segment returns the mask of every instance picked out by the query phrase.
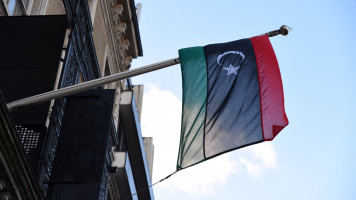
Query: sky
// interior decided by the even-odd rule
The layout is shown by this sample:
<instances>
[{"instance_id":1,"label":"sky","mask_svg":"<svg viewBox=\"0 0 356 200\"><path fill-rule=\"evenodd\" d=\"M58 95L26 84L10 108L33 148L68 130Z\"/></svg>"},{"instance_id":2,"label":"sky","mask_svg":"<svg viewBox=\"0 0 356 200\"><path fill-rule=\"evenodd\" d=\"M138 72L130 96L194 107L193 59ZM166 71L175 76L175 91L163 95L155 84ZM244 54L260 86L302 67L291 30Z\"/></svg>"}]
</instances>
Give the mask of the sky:
<instances>
[{"instance_id":1,"label":"sky","mask_svg":"<svg viewBox=\"0 0 356 200\"><path fill-rule=\"evenodd\" d=\"M288 36L277 36L270 39L278 59L284 87L285 109L290 123L272 142L266 142L230 152L210 160L181 171L153 187L155 199L159 200L166 199L172 200L189 199L195 200L232 199L298 200L333 199L356 199L356 130L356 119L353 115L356 111L356 77L356 41L353 36L356 32L356 0L300 0L296 1L264 0L237 1L231 0L181 0L177 1L165 0L135 0L143 5L139 25L144 56L134 59L131 69L173 58L178 57L178 49L236 40L250 37L278 29L282 25L287 25L293 28ZM182 93L180 65L174 66L131 78L133 83L145 86L141 124L143 136L152 137L155 145L153 172L153 183L175 171L178 153L180 128Z\"/></svg>"}]
</instances>

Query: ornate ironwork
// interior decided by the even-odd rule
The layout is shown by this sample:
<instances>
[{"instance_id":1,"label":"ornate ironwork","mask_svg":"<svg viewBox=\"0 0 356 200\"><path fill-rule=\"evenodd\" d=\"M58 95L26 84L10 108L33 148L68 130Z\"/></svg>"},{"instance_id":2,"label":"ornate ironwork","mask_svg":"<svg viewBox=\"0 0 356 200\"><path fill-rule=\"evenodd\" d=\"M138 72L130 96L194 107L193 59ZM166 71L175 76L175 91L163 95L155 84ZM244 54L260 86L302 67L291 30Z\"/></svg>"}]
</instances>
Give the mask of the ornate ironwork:
<instances>
[{"instance_id":1,"label":"ornate ironwork","mask_svg":"<svg viewBox=\"0 0 356 200\"><path fill-rule=\"evenodd\" d=\"M44 136L46 132L46 128L44 125L40 124L30 124L32 125L26 124L28 125L16 125L15 127L25 152L34 170L37 171L39 166L38 166L42 149Z\"/></svg>"},{"instance_id":2,"label":"ornate ironwork","mask_svg":"<svg viewBox=\"0 0 356 200\"><path fill-rule=\"evenodd\" d=\"M59 88L69 86L77 83L80 75L82 76L84 81L95 79L100 77L100 70L97 59L92 35L92 28L88 5L86 0L64 0L64 3L67 14L68 27L71 28L71 32L68 45L60 81ZM58 139L60 135L60 128L65 110L66 98L60 98L55 101L50 118L47 134L45 140L45 144L42 156L43 159L41 164L41 168L38 175L40 184L42 182L42 188L46 194L47 186L46 182L48 182L51 176L52 166L55 155Z\"/></svg>"},{"instance_id":3,"label":"ornate ironwork","mask_svg":"<svg viewBox=\"0 0 356 200\"><path fill-rule=\"evenodd\" d=\"M109 184L111 177L109 172L109 168L111 165L111 160L110 156L112 149L113 145L115 147L119 144L119 140L118 135L115 129L115 125L113 121L112 119L110 129L110 134L109 139L107 144L106 161L104 165L104 169L103 172L101 185L100 189L99 200L103 200L107 198L109 188Z\"/></svg>"}]
</instances>

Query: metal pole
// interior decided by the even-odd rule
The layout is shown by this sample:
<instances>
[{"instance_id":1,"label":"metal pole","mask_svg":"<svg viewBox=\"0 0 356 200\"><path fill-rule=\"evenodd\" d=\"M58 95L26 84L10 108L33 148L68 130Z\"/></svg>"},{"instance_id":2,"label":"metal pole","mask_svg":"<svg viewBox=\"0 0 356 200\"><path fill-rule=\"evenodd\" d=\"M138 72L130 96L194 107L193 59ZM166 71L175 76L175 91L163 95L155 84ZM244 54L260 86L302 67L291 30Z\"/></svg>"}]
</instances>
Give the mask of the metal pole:
<instances>
[{"instance_id":1,"label":"metal pole","mask_svg":"<svg viewBox=\"0 0 356 200\"><path fill-rule=\"evenodd\" d=\"M280 34L284 36L288 35L288 33L293 29L285 25L282 25L280 28L280 29L272 31L266 33L269 37L273 37L278 35Z\"/></svg>"},{"instance_id":2,"label":"metal pole","mask_svg":"<svg viewBox=\"0 0 356 200\"><path fill-rule=\"evenodd\" d=\"M73 94L91 89L110 83L118 81L153 71L181 63L178 57L174 58L164 61L160 62L134 69L119 73L104 77L85 82L67 87L52 91L33 96L14 101L7 103L7 107L9 111L16 110L26 106L40 103L67 96ZM270 37L272 37L280 34L284 36L288 34L291 29L287 26L284 25L280 27L280 29L265 33Z\"/></svg>"},{"instance_id":3,"label":"metal pole","mask_svg":"<svg viewBox=\"0 0 356 200\"><path fill-rule=\"evenodd\" d=\"M175 58L160 62L134 69L119 73L104 77L85 82L67 87L52 91L33 96L14 101L7 103L7 107L9 111L20 109L22 107L26 106L40 103L52 100L53 99L63 97L80 92L95 88L103 85L121 80L132 77L142 74L160 69L174 65L180 63L179 58Z\"/></svg>"}]
</instances>

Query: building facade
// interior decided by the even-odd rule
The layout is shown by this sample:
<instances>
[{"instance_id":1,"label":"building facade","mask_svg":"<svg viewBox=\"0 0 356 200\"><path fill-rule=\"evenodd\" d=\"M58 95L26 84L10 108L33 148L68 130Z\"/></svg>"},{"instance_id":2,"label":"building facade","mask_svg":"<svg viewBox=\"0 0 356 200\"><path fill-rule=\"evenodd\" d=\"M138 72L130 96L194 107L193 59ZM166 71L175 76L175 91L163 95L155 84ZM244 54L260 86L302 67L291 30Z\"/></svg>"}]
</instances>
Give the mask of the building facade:
<instances>
[{"instance_id":1,"label":"building facade","mask_svg":"<svg viewBox=\"0 0 356 200\"><path fill-rule=\"evenodd\" d=\"M153 148L151 139L143 140L140 128L140 117L143 86L133 86L130 79L127 79L84 92L8 113L3 109L3 116L10 118L2 121L5 127L15 127L1 129L4 139L12 141L13 148L22 167L17 166L17 171L12 170L18 163L10 161L7 155L12 153L1 147L0 195L9 199L154 199L151 183ZM2 45L0 49L0 89L4 99L3 103L99 78L128 70L132 60L143 55L139 31L137 7L132 0L0 0L0 41ZM14 178L20 172L30 178ZM115 165L123 160L122 166ZM22 187L31 188L23 191Z\"/></svg>"}]
</instances>

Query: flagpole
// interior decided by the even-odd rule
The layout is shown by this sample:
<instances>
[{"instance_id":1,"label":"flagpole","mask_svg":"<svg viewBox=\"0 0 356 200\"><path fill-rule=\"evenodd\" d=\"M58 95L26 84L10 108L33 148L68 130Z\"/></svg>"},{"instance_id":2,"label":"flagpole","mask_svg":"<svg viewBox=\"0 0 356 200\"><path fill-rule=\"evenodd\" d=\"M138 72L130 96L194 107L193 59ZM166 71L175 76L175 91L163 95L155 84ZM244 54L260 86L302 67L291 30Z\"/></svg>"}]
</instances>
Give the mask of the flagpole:
<instances>
[{"instance_id":1,"label":"flagpole","mask_svg":"<svg viewBox=\"0 0 356 200\"><path fill-rule=\"evenodd\" d=\"M111 75L96 79L74 85L44 93L29 97L7 103L7 107L9 111L17 110L21 108L26 106L45 102L54 99L67 96L84 91L98 87L110 83L118 81L139 75L160 69L174 65L179 63L179 57L174 58L160 62L148 65L138 68Z\"/></svg>"},{"instance_id":2,"label":"flagpole","mask_svg":"<svg viewBox=\"0 0 356 200\"><path fill-rule=\"evenodd\" d=\"M292 28L285 25L282 25L280 28L280 29L272 31L266 33L269 37L273 37L278 35L280 34L284 36L288 35L288 34L292 29Z\"/></svg>"},{"instance_id":3,"label":"flagpole","mask_svg":"<svg viewBox=\"0 0 356 200\"><path fill-rule=\"evenodd\" d=\"M63 88L36 95L7 103L7 107L9 111L14 111L26 106L31 105L42 103L48 101L84 91L98 87L110 83L115 82L132 77L154 71L160 69L175 65L180 63L179 57L174 58L160 62L148 65L138 68L118 73L100 78L85 82ZM272 31L265 33L270 37L272 37L280 34L284 36L288 34L291 29L287 26L283 25L277 30Z\"/></svg>"}]
</instances>

